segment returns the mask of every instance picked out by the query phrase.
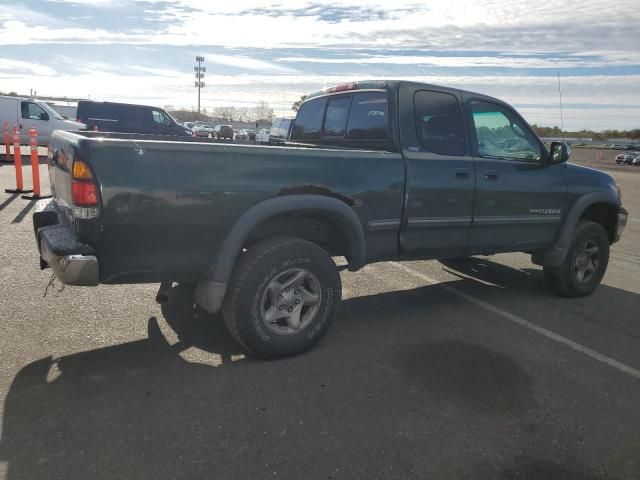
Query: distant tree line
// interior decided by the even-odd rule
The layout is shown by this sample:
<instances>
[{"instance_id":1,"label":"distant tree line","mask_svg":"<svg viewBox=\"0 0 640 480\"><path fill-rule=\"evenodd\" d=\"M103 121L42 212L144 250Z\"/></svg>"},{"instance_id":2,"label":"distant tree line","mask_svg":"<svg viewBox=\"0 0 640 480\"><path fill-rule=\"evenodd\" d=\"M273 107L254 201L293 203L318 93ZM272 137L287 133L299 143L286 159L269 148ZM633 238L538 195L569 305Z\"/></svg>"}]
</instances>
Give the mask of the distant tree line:
<instances>
[{"instance_id":1,"label":"distant tree line","mask_svg":"<svg viewBox=\"0 0 640 480\"><path fill-rule=\"evenodd\" d=\"M550 127L539 126L533 123L532 127L540 137L562 137L563 135L568 137L583 138L591 138L594 140L605 140L611 138L628 138L636 140L640 140L640 129L623 130L609 129L600 132L596 132L591 130L569 131L562 131L558 126Z\"/></svg>"},{"instance_id":2,"label":"distant tree line","mask_svg":"<svg viewBox=\"0 0 640 480\"><path fill-rule=\"evenodd\" d=\"M275 117L274 111L267 102L262 101L253 108L244 107L226 106L216 107L209 109L204 109L200 114L194 110L184 110L186 109L171 110L170 113L176 118L182 121L207 121L211 119L218 119L228 123L235 122L240 122L251 123L255 122L262 123L271 123Z\"/></svg>"},{"instance_id":3,"label":"distant tree line","mask_svg":"<svg viewBox=\"0 0 640 480\"><path fill-rule=\"evenodd\" d=\"M18 96L18 95L15 91L11 91L7 93L0 91L0 95L11 96Z\"/></svg>"}]
</instances>

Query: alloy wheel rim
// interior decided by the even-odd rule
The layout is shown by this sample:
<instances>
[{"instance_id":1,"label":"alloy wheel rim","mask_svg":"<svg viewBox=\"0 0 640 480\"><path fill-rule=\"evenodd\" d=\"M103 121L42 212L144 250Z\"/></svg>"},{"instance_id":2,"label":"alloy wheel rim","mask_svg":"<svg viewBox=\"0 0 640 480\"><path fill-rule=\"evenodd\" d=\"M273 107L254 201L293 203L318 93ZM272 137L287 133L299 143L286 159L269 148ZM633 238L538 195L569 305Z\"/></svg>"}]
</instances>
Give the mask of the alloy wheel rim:
<instances>
[{"instance_id":1,"label":"alloy wheel rim","mask_svg":"<svg viewBox=\"0 0 640 480\"><path fill-rule=\"evenodd\" d=\"M262 321L269 330L279 335L289 335L298 333L308 327L314 319L318 311L321 302L322 294L320 283L315 275L307 269L301 268L293 268L284 271L275 276L267 285L262 295L260 303L260 310Z\"/></svg>"},{"instance_id":2,"label":"alloy wheel rim","mask_svg":"<svg viewBox=\"0 0 640 480\"><path fill-rule=\"evenodd\" d=\"M588 283L595 275L600 262L600 247L592 240L586 240L577 251L574 260L573 270L575 279L580 283Z\"/></svg>"}]
</instances>

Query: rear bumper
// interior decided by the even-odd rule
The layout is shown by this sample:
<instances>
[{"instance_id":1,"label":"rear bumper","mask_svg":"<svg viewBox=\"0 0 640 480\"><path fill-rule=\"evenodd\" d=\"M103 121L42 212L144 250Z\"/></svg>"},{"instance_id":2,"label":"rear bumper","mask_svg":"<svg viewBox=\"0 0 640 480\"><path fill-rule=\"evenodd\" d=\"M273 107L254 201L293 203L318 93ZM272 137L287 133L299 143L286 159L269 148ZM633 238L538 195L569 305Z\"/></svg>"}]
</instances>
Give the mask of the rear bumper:
<instances>
[{"instance_id":1,"label":"rear bumper","mask_svg":"<svg viewBox=\"0 0 640 480\"><path fill-rule=\"evenodd\" d=\"M41 268L51 267L56 277L64 284L81 286L94 286L99 284L99 262L92 247L77 240L74 228L61 213L54 199L40 200L33 215L34 230L40 254Z\"/></svg>"}]
</instances>

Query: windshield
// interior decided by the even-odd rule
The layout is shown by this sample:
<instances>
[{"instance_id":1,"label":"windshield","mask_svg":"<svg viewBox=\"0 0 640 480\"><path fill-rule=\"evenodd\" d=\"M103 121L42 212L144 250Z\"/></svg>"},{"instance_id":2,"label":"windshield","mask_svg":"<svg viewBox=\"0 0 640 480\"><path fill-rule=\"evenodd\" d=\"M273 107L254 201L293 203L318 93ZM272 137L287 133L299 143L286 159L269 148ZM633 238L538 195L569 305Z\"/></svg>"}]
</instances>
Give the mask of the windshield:
<instances>
[{"instance_id":1,"label":"windshield","mask_svg":"<svg viewBox=\"0 0 640 480\"><path fill-rule=\"evenodd\" d=\"M64 118L56 111L46 103L44 102L36 102L54 118L58 120L64 120Z\"/></svg>"},{"instance_id":2,"label":"windshield","mask_svg":"<svg viewBox=\"0 0 640 480\"><path fill-rule=\"evenodd\" d=\"M180 123L177 119L167 112L165 110L165 115L167 116L171 123L180 125Z\"/></svg>"}]
</instances>

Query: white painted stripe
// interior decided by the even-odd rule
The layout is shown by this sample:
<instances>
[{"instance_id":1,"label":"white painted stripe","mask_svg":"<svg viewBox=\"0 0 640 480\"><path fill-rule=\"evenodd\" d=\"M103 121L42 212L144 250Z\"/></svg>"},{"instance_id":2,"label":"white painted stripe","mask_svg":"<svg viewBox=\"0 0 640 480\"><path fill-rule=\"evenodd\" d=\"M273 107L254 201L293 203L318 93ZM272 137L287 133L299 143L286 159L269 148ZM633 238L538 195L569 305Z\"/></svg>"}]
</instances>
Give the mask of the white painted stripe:
<instances>
[{"instance_id":1,"label":"white painted stripe","mask_svg":"<svg viewBox=\"0 0 640 480\"><path fill-rule=\"evenodd\" d=\"M403 271L432 285L436 285L441 288L478 306L501 317L553 340L581 353L630 375L636 379L640 379L640 370L636 369L562 336L488 303L468 294L464 293L449 285L443 284L432 278L422 273L404 265L396 262L388 262L393 266Z\"/></svg>"},{"instance_id":2,"label":"white painted stripe","mask_svg":"<svg viewBox=\"0 0 640 480\"><path fill-rule=\"evenodd\" d=\"M628 217L628 220L631 221L636 222L640 222L640 219L637 219L632 217Z\"/></svg>"}]
</instances>

